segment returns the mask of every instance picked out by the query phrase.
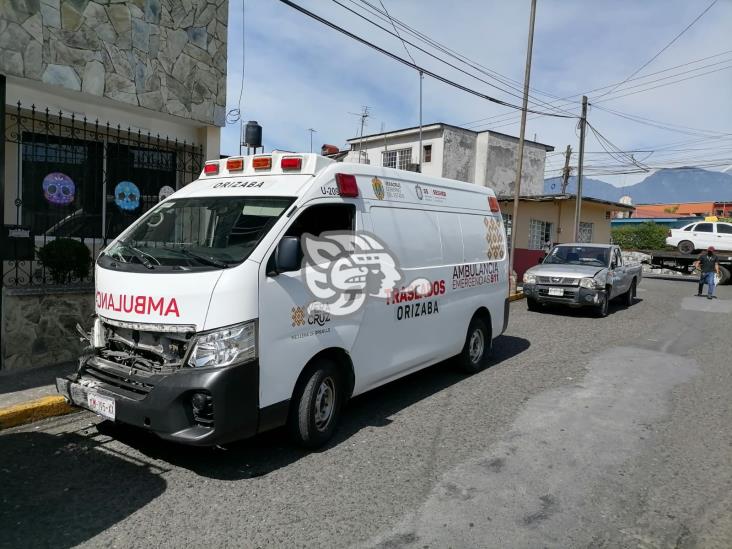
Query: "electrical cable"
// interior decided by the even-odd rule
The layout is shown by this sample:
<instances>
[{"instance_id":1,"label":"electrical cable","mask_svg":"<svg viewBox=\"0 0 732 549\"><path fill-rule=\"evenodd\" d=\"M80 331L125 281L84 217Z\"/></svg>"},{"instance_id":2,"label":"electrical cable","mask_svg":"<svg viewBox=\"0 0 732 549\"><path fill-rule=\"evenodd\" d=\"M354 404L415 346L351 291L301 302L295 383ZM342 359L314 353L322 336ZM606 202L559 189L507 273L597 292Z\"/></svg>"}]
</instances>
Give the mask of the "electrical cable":
<instances>
[{"instance_id":1,"label":"electrical cable","mask_svg":"<svg viewBox=\"0 0 732 549\"><path fill-rule=\"evenodd\" d=\"M397 32L396 34L352 9L344 5L338 0L331 0L336 4L385 32L399 39L406 49L406 43L436 60L472 78L518 99L523 99L523 95L518 95L477 76L435 55L421 47L401 37ZM407 52L414 65L414 60L408 50ZM577 117L572 113L567 113L572 117ZM552 109L551 105L547 105Z\"/></svg>"},{"instance_id":2,"label":"electrical cable","mask_svg":"<svg viewBox=\"0 0 732 549\"><path fill-rule=\"evenodd\" d=\"M679 33L665 46L646 62L633 72L624 80L608 91L597 97L594 101L611 93L618 87L627 82L631 78L637 74L651 63L657 58L681 37L686 32L700 19L716 4L718 0L712 0L712 2L690 23Z\"/></svg>"},{"instance_id":3,"label":"electrical cable","mask_svg":"<svg viewBox=\"0 0 732 549\"><path fill-rule=\"evenodd\" d=\"M289 0L278 0L282 3L319 22L379 52L388 57L437 80L460 90L478 97L503 106L519 110L523 110L521 106L515 105L488 95L458 83L427 69L409 61L345 29ZM575 116L570 116L527 109L527 112L540 115L564 118L575 118Z\"/></svg>"},{"instance_id":4,"label":"electrical cable","mask_svg":"<svg viewBox=\"0 0 732 549\"><path fill-rule=\"evenodd\" d=\"M380 11L377 7L365 0L360 0L362 4L368 6L367 11L383 21L389 21L393 24L396 23L408 34L429 45L439 51L469 66L473 69L507 86L520 94L523 94L523 84L491 69L440 43L403 22L393 17L386 12ZM541 100L530 94L529 95L534 101L534 103L541 104L549 108L554 108L555 110L576 116L574 113L561 109ZM559 97L542 91L535 88L529 88L530 90L555 99L560 99ZM356 0L349 0L352 4L357 5Z\"/></svg>"},{"instance_id":5,"label":"electrical cable","mask_svg":"<svg viewBox=\"0 0 732 549\"><path fill-rule=\"evenodd\" d=\"M653 76L702 62L711 59L732 53L732 50L727 50L715 54L693 60L657 71L642 76L631 78L626 81L629 82L647 79L648 77ZM473 126L483 126L488 124L483 122L500 118L515 117L515 113L503 113L498 115L494 115L461 124L466 127ZM583 95L589 95L598 91L616 86L616 82L584 92L564 97L560 100L564 102L562 106L572 104L567 100L579 98ZM732 59L728 59L723 61L713 63L685 71L682 71L673 76L678 76L731 61ZM497 123L502 121L495 120Z\"/></svg>"}]
</instances>

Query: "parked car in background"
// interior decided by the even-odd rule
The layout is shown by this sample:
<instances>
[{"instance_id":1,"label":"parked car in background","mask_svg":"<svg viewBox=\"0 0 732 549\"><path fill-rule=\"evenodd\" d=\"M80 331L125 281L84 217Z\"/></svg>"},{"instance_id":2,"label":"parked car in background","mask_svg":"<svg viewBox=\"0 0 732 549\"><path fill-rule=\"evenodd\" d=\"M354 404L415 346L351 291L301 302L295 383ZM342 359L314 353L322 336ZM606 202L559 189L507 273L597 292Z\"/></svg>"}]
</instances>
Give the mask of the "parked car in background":
<instances>
[{"instance_id":1,"label":"parked car in background","mask_svg":"<svg viewBox=\"0 0 732 549\"><path fill-rule=\"evenodd\" d=\"M724 222L718 222L705 221L692 223L678 229L670 229L666 241L667 246L676 247L681 253L690 254L697 250L704 250L711 246L718 250L732 251L732 223Z\"/></svg>"},{"instance_id":2,"label":"parked car in background","mask_svg":"<svg viewBox=\"0 0 732 549\"><path fill-rule=\"evenodd\" d=\"M527 270L523 277L523 291L526 297L529 310L537 310L545 303L555 303L575 307L594 307L599 316L607 316L609 308L609 301L620 296L628 307L633 304L636 293L636 289L642 278L642 269L640 264L625 264L619 247L613 245L573 243L554 246L541 264Z\"/></svg>"}]
</instances>

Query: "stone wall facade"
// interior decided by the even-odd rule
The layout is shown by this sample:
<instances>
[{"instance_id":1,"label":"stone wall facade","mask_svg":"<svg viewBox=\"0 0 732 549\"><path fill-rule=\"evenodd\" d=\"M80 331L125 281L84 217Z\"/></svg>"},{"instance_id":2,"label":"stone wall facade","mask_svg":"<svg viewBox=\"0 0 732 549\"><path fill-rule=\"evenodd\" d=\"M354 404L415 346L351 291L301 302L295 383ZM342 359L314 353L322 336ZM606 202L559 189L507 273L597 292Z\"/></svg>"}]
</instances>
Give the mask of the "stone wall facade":
<instances>
[{"instance_id":1,"label":"stone wall facade","mask_svg":"<svg viewBox=\"0 0 732 549\"><path fill-rule=\"evenodd\" d=\"M228 0L0 0L0 73L33 80L217 126L225 125Z\"/></svg>"},{"instance_id":2,"label":"stone wall facade","mask_svg":"<svg viewBox=\"0 0 732 549\"><path fill-rule=\"evenodd\" d=\"M78 360L82 347L75 327L78 322L87 330L90 325L89 319L94 312L94 293L92 288L72 289L15 289L3 288L3 294L0 333L2 340L2 371L23 370Z\"/></svg>"}]
</instances>

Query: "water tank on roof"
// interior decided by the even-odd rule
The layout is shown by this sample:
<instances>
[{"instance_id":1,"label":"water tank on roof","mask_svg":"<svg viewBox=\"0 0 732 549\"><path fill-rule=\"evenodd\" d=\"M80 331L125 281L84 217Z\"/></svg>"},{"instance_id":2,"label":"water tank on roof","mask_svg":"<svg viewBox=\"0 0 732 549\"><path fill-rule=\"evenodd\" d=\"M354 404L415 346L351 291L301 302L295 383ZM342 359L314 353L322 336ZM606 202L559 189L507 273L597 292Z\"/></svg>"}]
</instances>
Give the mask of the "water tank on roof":
<instances>
[{"instance_id":1,"label":"water tank on roof","mask_svg":"<svg viewBox=\"0 0 732 549\"><path fill-rule=\"evenodd\" d=\"M248 121L245 127L244 143L247 147L251 147L255 149L262 147L262 127L255 121Z\"/></svg>"},{"instance_id":2,"label":"water tank on roof","mask_svg":"<svg viewBox=\"0 0 732 549\"><path fill-rule=\"evenodd\" d=\"M628 195L623 195L619 200L620 203L626 205L632 205L632 197Z\"/></svg>"}]
</instances>

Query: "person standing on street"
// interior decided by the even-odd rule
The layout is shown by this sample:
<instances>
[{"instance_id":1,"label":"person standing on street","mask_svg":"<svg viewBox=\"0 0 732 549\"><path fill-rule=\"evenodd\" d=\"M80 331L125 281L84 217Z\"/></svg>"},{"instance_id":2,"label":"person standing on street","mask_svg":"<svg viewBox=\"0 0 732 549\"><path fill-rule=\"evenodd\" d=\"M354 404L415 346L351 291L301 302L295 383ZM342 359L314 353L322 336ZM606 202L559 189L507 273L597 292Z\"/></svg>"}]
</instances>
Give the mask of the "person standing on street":
<instances>
[{"instance_id":1,"label":"person standing on street","mask_svg":"<svg viewBox=\"0 0 732 549\"><path fill-rule=\"evenodd\" d=\"M718 255L716 256L714 247L710 246L705 254L700 255L698 259L694 264L694 268L701 270L701 276L700 276L697 296L702 296L703 286L706 282L708 286L708 292L707 299L717 298L714 294L715 286L715 274L720 275Z\"/></svg>"}]
</instances>

